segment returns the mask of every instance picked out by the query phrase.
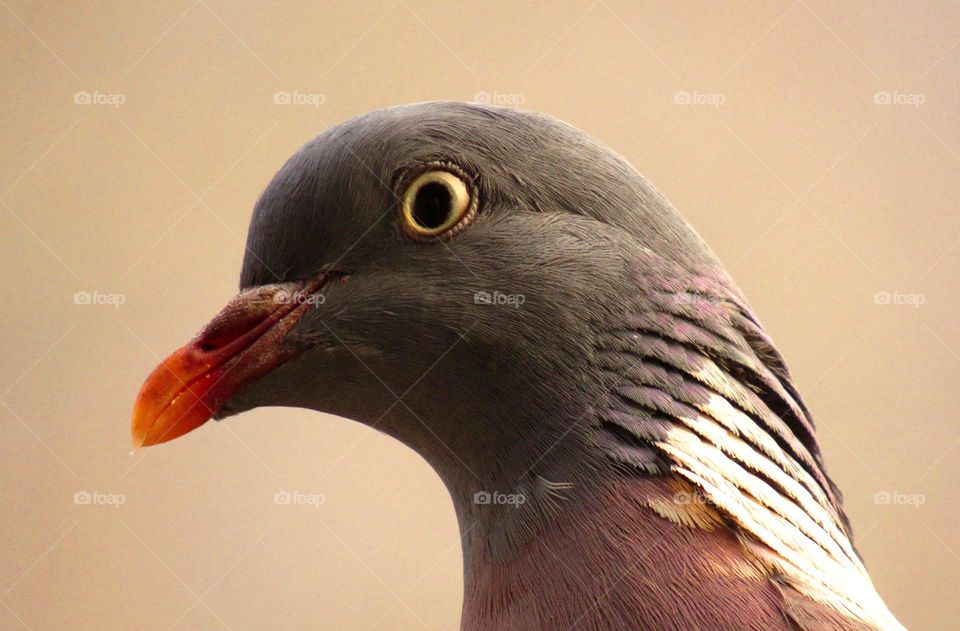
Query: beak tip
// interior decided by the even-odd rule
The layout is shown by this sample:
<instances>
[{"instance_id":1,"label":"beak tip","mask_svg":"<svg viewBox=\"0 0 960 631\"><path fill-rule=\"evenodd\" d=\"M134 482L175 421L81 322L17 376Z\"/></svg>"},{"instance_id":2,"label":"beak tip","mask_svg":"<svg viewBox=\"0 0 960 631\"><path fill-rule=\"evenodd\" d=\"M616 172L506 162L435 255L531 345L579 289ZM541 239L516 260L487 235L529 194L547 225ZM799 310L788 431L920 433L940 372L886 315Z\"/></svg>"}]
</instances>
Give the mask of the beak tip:
<instances>
[{"instance_id":1,"label":"beak tip","mask_svg":"<svg viewBox=\"0 0 960 631\"><path fill-rule=\"evenodd\" d=\"M192 359L195 344L191 343L177 351L157 366L144 383L134 404L130 426L133 453L143 448L172 440L202 425L210 416L211 405L207 398L209 389L219 378L222 372L215 370L202 373L196 381L192 372L198 370ZM199 365L201 370L207 366Z\"/></svg>"},{"instance_id":2,"label":"beak tip","mask_svg":"<svg viewBox=\"0 0 960 631\"><path fill-rule=\"evenodd\" d=\"M143 431L143 428L138 426L137 417L135 416L132 423L131 432L131 456L145 446L147 432Z\"/></svg>"}]
</instances>

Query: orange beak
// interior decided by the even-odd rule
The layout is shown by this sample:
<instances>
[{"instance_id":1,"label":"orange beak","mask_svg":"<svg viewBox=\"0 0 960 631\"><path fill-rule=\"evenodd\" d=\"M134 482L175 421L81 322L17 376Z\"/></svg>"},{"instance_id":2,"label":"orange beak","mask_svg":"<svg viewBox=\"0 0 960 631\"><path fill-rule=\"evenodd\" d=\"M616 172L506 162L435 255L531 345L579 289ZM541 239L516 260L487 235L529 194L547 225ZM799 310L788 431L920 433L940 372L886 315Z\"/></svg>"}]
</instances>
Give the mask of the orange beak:
<instances>
[{"instance_id":1,"label":"orange beak","mask_svg":"<svg viewBox=\"0 0 960 631\"><path fill-rule=\"evenodd\" d=\"M300 350L281 344L289 331L310 307L319 302L310 298L318 293L328 275L291 289L291 285L270 285L246 290L237 295L201 332L195 339L170 355L153 370L141 388L134 405L131 427L134 448L162 443L186 434L208 421L227 401L244 387L299 354Z\"/></svg>"}]
</instances>

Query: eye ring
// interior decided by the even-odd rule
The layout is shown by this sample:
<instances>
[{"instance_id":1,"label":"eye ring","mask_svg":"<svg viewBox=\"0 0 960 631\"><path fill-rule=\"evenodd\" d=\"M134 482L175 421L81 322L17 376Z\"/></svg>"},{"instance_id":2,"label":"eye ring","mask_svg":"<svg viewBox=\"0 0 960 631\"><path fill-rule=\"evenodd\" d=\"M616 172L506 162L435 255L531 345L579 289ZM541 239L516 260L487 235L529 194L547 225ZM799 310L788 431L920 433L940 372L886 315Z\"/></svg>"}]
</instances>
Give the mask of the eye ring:
<instances>
[{"instance_id":1,"label":"eye ring","mask_svg":"<svg viewBox=\"0 0 960 631\"><path fill-rule=\"evenodd\" d=\"M464 229L475 217L478 204L476 190L471 178L460 169L451 164L440 162L430 162L412 171L404 178L400 200L400 224L407 235L418 240L433 240L437 238L450 238Z\"/></svg>"}]
</instances>

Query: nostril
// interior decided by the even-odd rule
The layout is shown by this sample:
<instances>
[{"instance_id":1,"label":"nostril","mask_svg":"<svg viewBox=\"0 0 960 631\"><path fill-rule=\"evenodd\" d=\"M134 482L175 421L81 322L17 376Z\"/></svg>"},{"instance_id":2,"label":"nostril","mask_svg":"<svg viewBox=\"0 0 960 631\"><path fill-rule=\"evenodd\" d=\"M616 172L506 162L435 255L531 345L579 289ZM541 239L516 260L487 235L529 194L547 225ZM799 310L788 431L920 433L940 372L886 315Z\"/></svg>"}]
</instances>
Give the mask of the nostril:
<instances>
[{"instance_id":1,"label":"nostril","mask_svg":"<svg viewBox=\"0 0 960 631\"><path fill-rule=\"evenodd\" d=\"M204 353L212 353L222 349L242 335L243 331L220 330L202 337L201 341L197 344L197 348Z\"/></svg>"},{"instance_id":2,"label":"nostril","mask_svg":"<svg viewBox=\"0 0 960 631\"><path fill-rule=\"evenodd\" d=\"M272 311L263 312L233 308L228 308L215 319L205 330L200 333L199 338L195 343L196 350L203 354L217 354L223 351L242 338L250 334L269 320Z\"/></svg>"},{"instance_id":3,"label":"nostril","mask_svg":"<svg viewBox=\"0 0 960 631\"><path fill-rule=\"evenodd\" d=\"M212 335L204 336L197 346L200 351L208 353L220 350L242 336L245 331L241 330L233 331L219 331Z\"/></svg>"}]
</instances>

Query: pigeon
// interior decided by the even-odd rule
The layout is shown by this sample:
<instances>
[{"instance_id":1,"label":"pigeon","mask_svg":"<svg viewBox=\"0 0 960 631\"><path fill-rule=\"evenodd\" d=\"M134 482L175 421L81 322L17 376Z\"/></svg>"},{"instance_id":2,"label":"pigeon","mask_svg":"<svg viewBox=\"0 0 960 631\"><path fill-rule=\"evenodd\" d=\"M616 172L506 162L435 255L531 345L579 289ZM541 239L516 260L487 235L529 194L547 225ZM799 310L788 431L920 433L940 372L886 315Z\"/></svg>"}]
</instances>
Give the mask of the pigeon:
<instances>
[{"instance_id":1,"label":"pigeon","mask_svg":"<svg viewBox=\"0 0 960 631\"><path fill-rule=\"evenodd\" d=\"M465 567L461 630L733 630L870 631L903 629L879 596L855 547L840 492L827 473L813 422L782 357L745 298L701 237L626 159L572 126L539 113L460 102L429 102L379 109L334 126L303 146L276 174L254 206L237 295L187 344L164 360L145 381L135 403L131 428L135 448L163 443L204 425L261 406L292 406L325 412L366 424L403 442L431 464L449 491L459 523Z\"/></svg>"}]
</instances>

